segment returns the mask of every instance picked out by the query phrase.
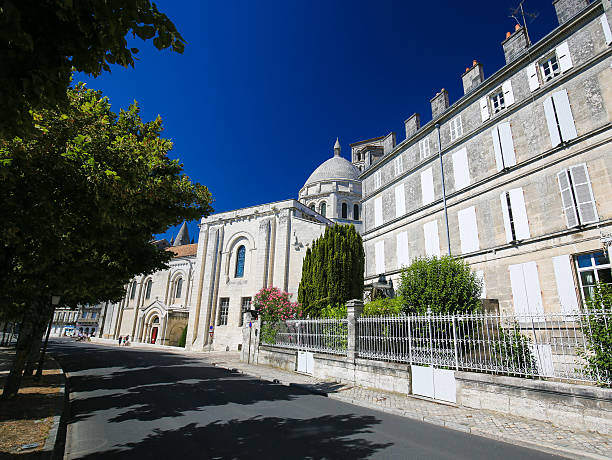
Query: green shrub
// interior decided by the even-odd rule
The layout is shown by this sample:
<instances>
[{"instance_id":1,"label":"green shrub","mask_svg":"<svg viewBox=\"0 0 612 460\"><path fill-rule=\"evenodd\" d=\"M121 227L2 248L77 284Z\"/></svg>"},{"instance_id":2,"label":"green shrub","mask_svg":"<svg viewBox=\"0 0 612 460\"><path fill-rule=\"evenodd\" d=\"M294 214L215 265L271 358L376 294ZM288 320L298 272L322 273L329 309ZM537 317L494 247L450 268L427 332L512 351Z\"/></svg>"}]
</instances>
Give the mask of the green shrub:
<instances>
[{"instance_id":1,"label":"green shrub","mask_svg":"<svg viewBox=\"0 0 612 460\"><path fill-rule=\"evenodd\" d=\"M321 309L320 318L329 318L342 319L347 318L347 309L346 305L342 305L336 306L328 305Z\"/></svg>"},{"instance_id":2,"label":"green shrub","mask_svg":"<svg viewBox=\"0 0 612 460\"><path fill-rule=\"evenodd\" d=\"M186 345L187 327L188 326L185 326L178 341L178 346L181 347L185 347Z\"/></svg>"},{"instance_id":3,"label":"green shrub","mask_svg":"<svg viewBox=\"0 0 612 460\"><path fill-rule=\"evenodd\" d=\"M440 258L434 257L417 259L401 272L398 293L403 300L404 305L403 310L407 313L425 314L429 306L434 313L456 314L474 312L480 308L480 296L482 284L464 261L448 256Z\"/></svg>"},{"instance_id":4,"label":"green shrub","mask_svg":"<svg viewBox=\"0 0 612 460\"><path fill-rule=\"evenodd\" d=\"M403 299L399 297L394 298L380 298L371 302L367 303L364 307L363 314L365 316L389 316L398 315L402 312L403 304Z\"/></svg>"},{"instance_id":5,"label":"green shrub","mask_svg":"<svg viewBox=\"0 0 612 460\"><path fill-rule=\"evenodd\" d=\"M504 365L510 369L515 369L517 374L523 373L528 375L533 374L537 374L537 368L535 359L530 349L531 340L520 332L520 327L516 321L511 329L505 329L501 326L498 327L498 339L494 345L495 354L502 359ZM512 375L514 373L508 372Z\"/></svg>"},{"instance_id":6,"label":"green shrub","mask_svg":"<svg viewBox=\"0 0 612 460\"><path fill-rule=\"evenodd\" d=\"M600 383L604 383L612 378L612 322L610 316L612 309L612 286L601 284L596 286L592 296L585 301L589 312L586 322L582 327L586 334L586 342L587 352L583 355L587 362L587 372ZM606 317L603 313L607 313Z\"/></svg>"}]
</instances>

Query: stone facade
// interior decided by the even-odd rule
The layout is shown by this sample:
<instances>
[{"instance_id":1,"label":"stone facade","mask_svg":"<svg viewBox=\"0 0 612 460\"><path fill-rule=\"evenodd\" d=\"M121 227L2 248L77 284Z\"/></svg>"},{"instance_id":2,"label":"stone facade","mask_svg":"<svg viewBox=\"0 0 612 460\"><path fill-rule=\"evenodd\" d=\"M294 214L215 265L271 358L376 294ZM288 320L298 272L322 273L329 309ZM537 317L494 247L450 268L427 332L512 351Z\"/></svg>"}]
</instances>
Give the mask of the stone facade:
<instances>
[{"instance_id":1,"label":"stone facade","mask_svg":"<svg viewBox=\"0 0 612 460\"><path fill-rule=\"evenodd\" d=\"M484 280L487 297L499 299L501 311L570 311L579 308L586 285L594 275L581 273L577 258L592 255L602 264L601 277L610 273L601 238L612 229L612 159L611 153L612 89L612 48L606 27L612 22L609 2L597 1L583 8L546 37L474 88L469 84L465 96L439 113L440 92L432 102L433 120L421 127L363 172L364 240L366 256L366 284L382 274L396 279L402 266L419 256L450 254L463 257ZM395 165L399 157L404 166L400 173Z\"/></svg>"}]
</instances>

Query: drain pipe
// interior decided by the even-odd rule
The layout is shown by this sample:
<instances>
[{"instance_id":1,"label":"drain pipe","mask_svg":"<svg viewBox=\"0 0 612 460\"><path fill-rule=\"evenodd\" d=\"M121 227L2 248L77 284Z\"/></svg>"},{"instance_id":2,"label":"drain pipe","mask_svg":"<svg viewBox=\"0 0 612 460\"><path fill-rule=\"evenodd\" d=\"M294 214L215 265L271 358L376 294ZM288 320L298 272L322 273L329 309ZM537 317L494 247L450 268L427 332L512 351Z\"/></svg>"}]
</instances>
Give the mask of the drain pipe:
<instances>
[{"instance_id":1,"label":"drain pipe","mask_svg":"<svg viewBox=\"0 0 612 460\"><path fill-rule=\"evenodd\" d=\"M438 153L440 162L441 172L442 189L443 203L445 219L446 231L448 247L448 255L451 256L451 248L448 215L446 197L444 168L442 157L440 124L436 122L435 127L437 129L438 147Z\"/></svg>"}]
</instances>

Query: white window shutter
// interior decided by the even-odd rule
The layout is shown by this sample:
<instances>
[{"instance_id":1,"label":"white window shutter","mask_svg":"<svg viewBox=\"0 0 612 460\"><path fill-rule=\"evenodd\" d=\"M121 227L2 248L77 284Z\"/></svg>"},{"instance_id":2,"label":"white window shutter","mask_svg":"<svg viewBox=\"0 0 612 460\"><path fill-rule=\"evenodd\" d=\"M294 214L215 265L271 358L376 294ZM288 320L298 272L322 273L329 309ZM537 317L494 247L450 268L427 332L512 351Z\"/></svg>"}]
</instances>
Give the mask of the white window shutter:
<instances>
[{"instance_id":1,"label":"white window shutter","mask_svg":"<svg viewBox=\"0 0 612 460\"><path fill-rule=\"evenodd\" d=\"M509 191L511 205L515 230L517 240L522 240L530 238L530 232L529 228L525 202L522 188L517 188Z\"/></svg>"},{"instance_id":2,"label":"white window shutter","mask_svg":"<svg viewBox=\"0 0 612 460\"><path fill-rule=\"evenodd\" d=\"M457 137L456 125L456 121L457 120L453 119L451 121L450 119L449 125L450 137L451 141L455 140L456 136Z\"/></svg>"},{"instance_id":3,"label":"white window shutter","mask_svg":"<svg viewBox=\"0 0 612 460\"><path fill-rule=\"evenodd\" d=\"M377 241L375 244L375 265L376 271L375 275L379 275L385 273L384 246L384 241Z\"/></svg>"},{"instance_id":4,"label":"white window shutter","mask_svg":"<svg viewBox=\"0 0 612 460\"><path fill-rule=\"evenodd\" d=\"M470 184L470 179L467 152L466 148L463 148L458 151L454 153L452 157L453 161L453 172L455 184L455 189L456 191L466 187Z\"/></svg>"},{"instance_id":5,"label":"white window shutter","mask_svg":"<svg viewBox=\"0 0 612 460\"><path fill-rule=\"evenodd\" d=\"M500 171L504 169L503 157L502 154L501 145L498 126L494 126L491 130L494 149L496 164L497 171Z\"/></svg>"},{"instance_id":6,"label":"white window shutter","mask_svg":"<svg viewBox=\"0 0 612 460\"><path fill-rule=\"evenodd\" d=\"M577 134L567 92L565 89L552 94L562 139L563 141L567 141L577 137Z\"/></svg>"},{"instance_id":7,"label":"white window shutter","mask_svg":"<svg viewBox=\"0 0 612 460\"><path fill-rule=\"evenodd\" d=\"M457 137L459 137L463 135L463 129L462 124L461 115L460 115L456 117L457 127Z\"/></svg>"},{"instance_id":8,"label":"white window shutter","mask_svg":"<svg viewBox=\"0 0 612 460\"><path fill-rule=\"evenodd\" d=\"M509 212L507 204L506 192L503 192L500 196L504 226L505 230L506 237L506 241L509 243L513 241L510 219L509 218Z\"/></svg>"},{"instance_id":9,"label":"white window shutter","mask_svg":"<svg viewBox=\"0 0 612 460\"><path fill-rule=\"evenodd\" d=\"M382 172L381 170L377 170L375 174L375 186L376 188L380 188L381 187L382 177Z\"/></svg>"},{"instance_id":10,"label":"white window shutter","mask_svg":"<svg viewBox=\"0 0 612 460\"><path fill-rule=\"evenodd\" d=\"M427 257L434 257L432 256L440 257L440 249L437 220L434 220L423 225L424 232L425 244L425 253Z\"/></svg>"},{"instance_id":11,"label":"white window shutter","mask_svg":"<svg viewBox=\"0 0 612 460\"><path fill-rule=\"evenodd\" d=\"M498 125L500 144L501 142L501 149L503 157L504 166L508 167L516 165L516 159L512 136L511 128L509 122L505 122Z\"/></svg>"},{"instance_id":12,"label":"white window shutter","mask_svg":"<svg viewBox=\"0 0 612 460\"><path fill-rule=\"evenodd\" d=\"M539 87L539 81L537 73L537 67L536 63L531 63L527 65L526 70L530 91L532 92L538 89Z\"/></svg>"},{"instance_id":13,"label":"white window shutter","mask_svg":"<svg viewBox=\"0 0 612 460\"><path fill-rule=\"evenodd\" d=\"M560 255L552 258L560 307L561 312L568 314L577 313L579 309L576 294L574 279L572 271L570 255Z\"/></svg>"},{"instance_id":14,"label":"white window shutter","mask_svg":"<svg viewBox=\"0 0 612 460\"><path fill-rule=\"evenodd\" d=\"M605 14L600 17L600 20L604 34L606 42L609 46L612 42L612 32L609 23Z\"/></svg>"},{"instance_id":15,"label":"white window shutter","mask_svg":"<svg viewBox=\"0 0 612 460\"><path fill-rule=\"evenodd\" d=\"M598 221L598 217L586 164L580 164L569 169L573 185L575 198L576 198L579 217L582 224L592 223Z\"/></svg>"},{"instance_id":16,"label":"white window shutter","mask_svg":"<svg viewBox=\"0 0 612 460\"><path fill-rule=\"evenodd\" d=\"M519 316L519 321L524 321L527 319L523 316L529 311L528 300L525 282L525 278L522 264L509 265L510 279L515 313Z\"/></svg>"},{"instance_id":17,"label":"white window shutter","mask_svg":"<svg viewBox=\"0 0 612 460\"><path fill-rule=\"evenodd\" d=\"M486 285L484 276L484 272L483 270L479 270L474 272L475 277L479 280L480 280L482 288L481 290L480 297L482 299L486 299Z\"/></svg>"},{"instance_id":18,"label":"white window shutter","mask_svg":"<svg viewBox=\"0 0 612 460\"><path fill-rule=\"evenodd\" d=\"M566 72L568 70L573 67L573 65L567 41L564 42L556 48L556 53L559 64L559 67L562 73Z\"/></svg>"},{"instance_id":19,"label":"white window shutter","mask_svg":"<svg viewBox=\"0 0 612 460\"><path fill-rule=\"evenodd\" d=\"M425 138L423 141L424 145L424 152L425 156L429 156L430 154L430 143L429 138Z\"/></svg>"},{"instance_id":20,"label":"white window shutter","mask_svg":"<svg viewBox=\"0 0 612 460\"><path fill-rule=\"evenodd\" d=\"M564 170L557 174L562 200L562 204L566 219L566 224L568 228L576 227L579 223L577 215L569 178L568 176L569 172L568 170Z\"/></svg>"},{"instance_id":21,"label":"white window shutter","mask_svg":"<svg viewBox=\"0 0 612 460\"><path fill-rule=\"evenodd\" d=\"M490 115L488 105L488 99L487 97L482 97L484 98L481 98L479 104L480 102L481 117L483 122L487 121L490 117Z\"/></svg>"},{"instance_id":22,"label":"white window shutter","mask_svg":"<svg viewBox=\"0 0 612 460\"><path fill-rule=\"evenodd\" d=\"M409 265L408 237L407 232L406 231L397 234L396 239L397 247L396 245L397 259L397 268L399 269L403 267Z\"/></svg>"},{"instance_id":23,"label":"white window shutter","mask_svg":"<svg viewBox=\"0 0 612 460\"><path fill-rule=\"evenodd\" d=\"M403 216L406 212L405 204L405 200L404 185L402 184L395 187L395 196L396 214L396 218Z\"/></svg>"},{"instance_id":24,"label":"white window shutter","mask_svg":"<svg viewBox=\"0 0 612 460\"><path fill-rule=\"evenodd\" d=\"M536 262L528 262L523 264L524 277L528 301L528 312L533 315L538 315L543 313L543 305L537 267Z\"/></svg>"},{"instance_id":25,"label":"white window shutter","mask_svg":"<svg viewBox=\"0 0 612 460\"><path fill-rule=\"evenodd\" d=\"M476 207L472 206L458 212L459 229L461 244L461 250L463 254L473 252L479 250L479 245L478 232L475 208Z\"/></svg>"},{"instance_id":26,"label":"white window shutter","mask_svg":"<svg viewBox=\"0 0 612 460\"><path fill-rule=\"evenodd\" d=\"M380 227L383 223L383 218L382 201L382 197L378 197L374 200L375 214L374 219L375 227Z\"/></svg>"},{"instance_id":27,"label":"white window shutter","mask_svg":"<svg viewBox=\"0 0 612 460\"><path fill-rule=\"evenodd\" d=\"M506 107L512 105L515 101L512 88L511 80L506 80L502 85L502 91L504 96L504 100Z\"/></svg>"},{"instance_id":28,"label":"white window shutter","mask_svg":"<svg viewBox=\"0 0 612 460\"><path fill-rule=\"evenodd\" d=\"M561 143L561 139L555 113L553 106L552 97L549 97L544 100L544 107L545 115L550 136L552 148L558 145Z\"/></svg>"},{"instance_id":29,"label":"white window shutter","mask_svg":"<svg viewBox=\"0 0 612 460\"><path fill-rule=\"evenodd\" d=\"M422 172L421 173L422 201L422 205L426 205L434 201L433 173L432 168L429 168Z\"/></svg>"}]
</instances>

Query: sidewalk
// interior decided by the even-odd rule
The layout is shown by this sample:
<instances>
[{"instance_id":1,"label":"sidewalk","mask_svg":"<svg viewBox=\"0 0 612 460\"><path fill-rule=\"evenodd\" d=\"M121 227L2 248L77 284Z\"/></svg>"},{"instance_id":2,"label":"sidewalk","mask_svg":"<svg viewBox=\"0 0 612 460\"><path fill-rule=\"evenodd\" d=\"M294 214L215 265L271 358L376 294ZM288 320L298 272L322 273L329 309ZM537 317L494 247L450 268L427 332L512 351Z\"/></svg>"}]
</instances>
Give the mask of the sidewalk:
<instances>
[{"instance_id":1,"label":"sidewalk","mask_svg":"<svg viewBox=\"0 0 612 460\"><path fill-rule=\"evenodd\" d=\"M505 415L485 410L477 410L439 403L416 397L324 381L309 376L260 365L247 364L240 361L238 353L213 353L199 354L205 360L225 369L235 369L243 373L267 380L279 382L286 385L296 385L308 390L348 403L383 411L461 431L571 458L586 459L612 459L612 437L593 432L576 432L547 423L519 417Z\"/></svg>"}]
</instances>

